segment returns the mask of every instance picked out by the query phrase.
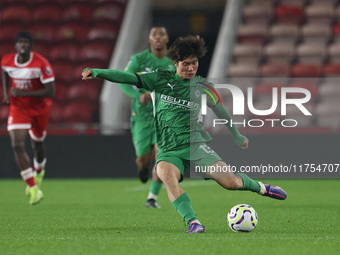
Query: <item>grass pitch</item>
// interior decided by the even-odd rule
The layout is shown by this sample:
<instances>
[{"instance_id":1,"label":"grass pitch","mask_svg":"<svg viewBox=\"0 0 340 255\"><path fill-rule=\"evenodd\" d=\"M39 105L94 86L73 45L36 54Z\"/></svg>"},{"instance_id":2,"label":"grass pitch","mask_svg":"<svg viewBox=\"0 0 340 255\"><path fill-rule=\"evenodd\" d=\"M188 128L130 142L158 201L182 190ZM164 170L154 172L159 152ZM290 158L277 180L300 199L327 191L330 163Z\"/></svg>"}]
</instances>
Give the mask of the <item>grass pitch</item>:
<instances>
[{"instance_id":1,"label":"grass pitch","mask_svg":"<svg viewBox=\"0 0 340 255\"><path fill-rule=\"evenodd\" d=\"M193 180L186 179L181 185L188 193L191 198L194 208L202 224L206 226L206 233L189 235L184 233L188 228L169 202L164 187L160 193L158 201L162 208L158 209L144 207L149 185L143 185L137 180L110 179L80 180L52 180L45 178L42 189L46 198L37 206L30 206L24 194L25 184L20 180L1 180L0 217L0 255L45 254L49 255L90 254L236 254L323 254L340 254L340 202L338 194L339 180L264 180L280 186L287 190L288 198L284 201L279 201L244 191L225 191L213 181ZM247 203L254 207L259 217L259 223L252 233L234 233L227 227L226 216L229 209L238 203Z\"/></svg>"}]
</instances>

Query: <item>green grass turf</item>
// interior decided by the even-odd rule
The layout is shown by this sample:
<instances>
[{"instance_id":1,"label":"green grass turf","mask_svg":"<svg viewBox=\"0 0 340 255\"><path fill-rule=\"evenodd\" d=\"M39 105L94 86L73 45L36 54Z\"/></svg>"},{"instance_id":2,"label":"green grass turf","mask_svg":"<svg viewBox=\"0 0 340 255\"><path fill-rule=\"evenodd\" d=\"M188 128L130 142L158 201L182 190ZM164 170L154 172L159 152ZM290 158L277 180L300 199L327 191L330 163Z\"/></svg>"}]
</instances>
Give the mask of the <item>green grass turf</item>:
<instances>
[{"instance_id":1,"label":"green grass turf","mask_svg":"<svg viewBox=\"0 0 340 255\"><path fill-rule=\"evenodd\" d=\"M189 235L184 233L188 228L169 202L164 187L158 199L163 208L157 209L144 207L149 185L143 185L137 180L96 179L92 180L55 180L45 179L42 187L46 198L41 203L35 206L28 205L28 197L24 196L24 183L19 180L1 180L0 217L0 255L79 254L83 255L92 254L252 254L340 254L340 206L338 189L340 180L271 180L270 182L284 187L288 195L287 201L278 201L246 191L225 191L213 181L193 180L185 180L181 185L190 195L194 208L202 224L206 226L206 233ZM226 216L229 209L238 203L247 203L255 208L259 216L259 224L252 233L234 233L227 227Z\"/></svg>"}]
</instances>

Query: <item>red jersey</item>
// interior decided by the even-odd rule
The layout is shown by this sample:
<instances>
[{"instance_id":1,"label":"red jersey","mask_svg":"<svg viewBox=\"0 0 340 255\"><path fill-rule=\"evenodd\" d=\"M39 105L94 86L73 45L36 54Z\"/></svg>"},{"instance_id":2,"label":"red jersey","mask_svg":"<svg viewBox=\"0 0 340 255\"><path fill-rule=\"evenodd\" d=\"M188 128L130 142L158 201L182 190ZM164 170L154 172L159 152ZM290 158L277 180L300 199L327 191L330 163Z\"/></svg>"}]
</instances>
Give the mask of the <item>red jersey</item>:
<instances>
[{"instance_id":1,"label":"red jersey","mask_svg":"<svg viewBox=\"0 0 340 255\"><path fill-rule=\"evenodd\" d=\"M38 53L31 51L30 58L26 63L17 63L18 54L15 53L4 55L1 62L1 66L4 71L7 72L12 82L12 87L29 91L40 90L44 88L44 84L54 81L54 74L50 63ZM52 105L52 101L51 98L37 97L16 97L10 96L10 104L12 110L18 110L31 116L44 114L49 110Z\"/></svg>"}]
</instances>

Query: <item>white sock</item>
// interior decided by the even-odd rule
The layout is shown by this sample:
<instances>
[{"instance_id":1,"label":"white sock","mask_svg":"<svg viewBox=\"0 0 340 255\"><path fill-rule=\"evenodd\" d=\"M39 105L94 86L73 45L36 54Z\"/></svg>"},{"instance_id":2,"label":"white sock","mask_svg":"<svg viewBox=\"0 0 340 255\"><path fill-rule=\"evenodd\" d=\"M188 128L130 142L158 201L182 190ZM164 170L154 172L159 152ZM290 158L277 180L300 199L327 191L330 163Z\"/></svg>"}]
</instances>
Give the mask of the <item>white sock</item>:
<instances>
[{"instance_id":1,"label":"white sock","mask_svg":"<svg viewBox=\"0 0 340 255\"><path fill-rule=\"evenodd\" d=\"M45 157L42 162L39 163L36 159L36 158L33 159L34 167L35 169L39 169L40 170L44 169L46 164L47 159Z\"/></svg>"},{"instance_id":2,"label":"white sock","mask_svg":"<svg viewBox=\"0 0 340 255\"><path fill-rule=\"evenodd\" d=\"M190 223L197 223L201 225L202 225L199 220L195 220Z\"/></svg>"},{"instance_id":3,"label":"white sock","mask_svg":"<svg viewBox=\"0 0 340 255\"><path fill-rule=\"evenodd\" d=\"M156 202L157 198L157 195L156 195L151 192L149 192L147 199L147 200L152 199L154 199Z\"/></svg>"},{"instance_id":4,"label":"white sock","mask_svg":"<svg viewBox=\"0 0 340 255\"><path fill-rule=\"evenodd\" d=\"M31 167L27 169L20 172L21 175L23 180L25 181L30 178L33 177L33 171Z\"/></svg>"}]
</instances>

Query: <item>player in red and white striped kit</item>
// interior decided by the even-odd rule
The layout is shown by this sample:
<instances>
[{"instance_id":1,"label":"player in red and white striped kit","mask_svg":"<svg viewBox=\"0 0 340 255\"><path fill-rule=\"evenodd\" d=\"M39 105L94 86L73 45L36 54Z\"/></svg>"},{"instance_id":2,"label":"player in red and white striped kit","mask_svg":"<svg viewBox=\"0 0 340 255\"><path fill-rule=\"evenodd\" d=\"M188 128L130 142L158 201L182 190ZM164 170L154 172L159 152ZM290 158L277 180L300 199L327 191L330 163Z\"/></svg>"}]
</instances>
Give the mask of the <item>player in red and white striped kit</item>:
<instances>
[{"instance_id":1,"label":"player in red and white striped kit","mask_svg":"<svg viewBox=\"0 0 340 255\"><path fill-rule=\"evenodd\" d=\"M54 82L54 74L50 64L44 57L32 51L33 41L32 35L26 31L20 31L15 38L15 47L17 53L4 55L1 62L2 72L2 78L4 94L3 103L10 104L10 110L7 127L11 139L11 143L17 164L21 172L21 176L27 185L26 194L31 196L29 203L32 205L39 203L43 198L43 194L39 188L45 173L46 155L44 142L50 109L55 91ZM25 140L28 132L29 133L34 154L34 172L31 166L30 160L25 148Z\"/></svg>"}]
</instances>

